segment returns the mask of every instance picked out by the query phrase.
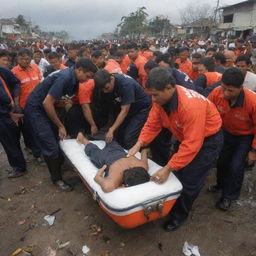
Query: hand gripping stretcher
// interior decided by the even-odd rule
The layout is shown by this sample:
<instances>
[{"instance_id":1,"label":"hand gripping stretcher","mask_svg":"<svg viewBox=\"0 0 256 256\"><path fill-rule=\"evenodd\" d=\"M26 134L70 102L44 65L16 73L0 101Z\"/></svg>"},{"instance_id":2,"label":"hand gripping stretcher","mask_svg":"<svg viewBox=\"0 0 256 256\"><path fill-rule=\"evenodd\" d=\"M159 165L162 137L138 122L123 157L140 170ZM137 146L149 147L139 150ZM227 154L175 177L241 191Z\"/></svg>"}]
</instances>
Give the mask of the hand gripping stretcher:
<instances>
[{"instance_id":1,"label":"hand gripping stretcher","mask_svg":"<svg viewBox=\"0 0 256 256\"><path fill-rule=\"evenodd\" d=\"M124 228L133 228L143 224L165 216L169 213L182 190L182 185L172 172L167 181L163 184L159 185L151 181L146 183L131 187L119 188L109 193L104 193L99 185L93 180L96 174L98 169L94 166L84 152L84 146L77 143L75 139L62 140L60 143L61 148L66 156L75 168L83 182L92 194L94 199L98 202L100 207L119 225ZM150 160L149 159L149 174L151 175L162 167ZM95 144L100 148L105 147L105 141L90 141ZM139 152L135 156L140 157Z\"/></svg>"}]
</instances>

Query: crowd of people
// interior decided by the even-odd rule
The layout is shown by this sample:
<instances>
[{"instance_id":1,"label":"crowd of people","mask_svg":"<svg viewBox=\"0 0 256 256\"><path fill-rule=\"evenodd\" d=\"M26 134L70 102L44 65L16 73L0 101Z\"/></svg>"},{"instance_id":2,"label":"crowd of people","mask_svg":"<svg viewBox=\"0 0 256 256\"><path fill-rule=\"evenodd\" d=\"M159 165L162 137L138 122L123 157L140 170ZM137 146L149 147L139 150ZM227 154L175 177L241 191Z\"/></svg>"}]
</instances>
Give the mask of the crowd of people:
<instances>
[{"instance_id":1,"label":"crowd of people","mask_svg":"<svg viewBox=\"0 0 256 256\"><path fill-rule=\"evenodd\" d=\"M62 179L61 168L64 158L59 145L59 140L74 138L85 146L85 152L99 170L95 178L105 192L110 192L122 185L131 186L146 182L150 179L162 185L173 171L183 185L183 190L176 202L164 227L165 231L174 231L186 220L211 168L216 163L217 168L216 183L208 188L209 192L220 193L220 198L216 205L218 209L227 210L231 207L233 201L239 198L246 167L253 165L256 158L256 77L254 65L255 42L244 41L240 38L232 41L224 40L220 42L205 41L201 39L183 40L173 38L168 40L122 41L105 42L101 41L74 42L67 44L43 42L25 43L14 45L1 44L0 57L0 141L6 153L11 169L8 174L8 178L16 178L26 174L27 167L19 137L23 136L26 151L33 155L38 164L47 166L53 184L62 191L71 191L72 187ZM153 176L149 177L147 161L148 153L151 159L162 166ZM88 141L98 136L106 141L106 146L102 151ZM139 151L143 152L140 160L133 156ZM127 155L123 149L129 150Z\"/></svg>"}]
</instances>

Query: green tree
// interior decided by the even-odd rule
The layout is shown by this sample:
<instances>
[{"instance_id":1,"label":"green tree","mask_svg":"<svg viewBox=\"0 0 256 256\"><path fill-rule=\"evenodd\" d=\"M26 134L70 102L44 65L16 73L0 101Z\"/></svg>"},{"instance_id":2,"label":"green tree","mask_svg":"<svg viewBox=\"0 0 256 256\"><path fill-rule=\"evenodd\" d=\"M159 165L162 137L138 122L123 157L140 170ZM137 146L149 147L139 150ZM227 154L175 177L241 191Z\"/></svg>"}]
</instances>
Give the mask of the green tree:
<instances>
[{"instance_id":1,"label":"green tree","mask_svg":"<svg viewBox=\"0 0 256 256\"><path fill-rule=\"evenodd\" d=\"M148 31L152 36L159 37L165 37L170 35L170 31L172 26L169 19L165 17L166 18L162 18L158 16L154 17L156 18L151 19L148 25Z\"/></svg>"},{"instance_id":2,"label":"green tree","mask_svg":"<svg viewBox=\"0 0 256 256\"><path fill-rule=\"evenodd\" d=\"M23 15L18 15L16 19L16 23L20 25L21 26L22 26L26 25L26 21Z\"/></svg>"},{"instance_id":3,"label":"green tree","mask_svg":"<svg viewBox=\"0 0 256 256\"><path fill-rule=\"evenodd\" d=\"M128 16L124 16L121 18L121 22L118 26L120 29L120 36L122 37L129 36L129 38L133 40L137 38L140 38L141 34L146 31L147 27L146 25L147 21L148 14L146 12L146 8L144 7L139 7L136 12L131 12Z\"/></svg>"}]
</instances>

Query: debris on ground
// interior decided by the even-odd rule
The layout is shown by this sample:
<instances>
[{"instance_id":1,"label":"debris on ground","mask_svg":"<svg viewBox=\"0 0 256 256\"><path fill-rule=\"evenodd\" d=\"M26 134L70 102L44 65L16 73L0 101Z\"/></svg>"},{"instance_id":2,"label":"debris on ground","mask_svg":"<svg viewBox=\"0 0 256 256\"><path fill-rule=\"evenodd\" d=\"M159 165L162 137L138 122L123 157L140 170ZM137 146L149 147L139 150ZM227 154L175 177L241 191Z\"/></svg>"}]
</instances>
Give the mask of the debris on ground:
<instances>
[{"instance_id":1,"label":"debris on ground","mask_svg":"<svg viewBox=\"0 0 256 256\"><path fill-rule=\"evenodd\" d=\"M189 244L186 240L183 247L183 254L186 256L200 256L199 250L198 246L196 246L192 244Z\"/></svg>"},{"instance_id":2,"label":"debris on ground","mask_svg":"<svg viewBox=\"0 0 256 256\"><path fill-rule=\"evenodd\" d=\"M92 236L96 236L100 233L102 232L102 227L96 224L92 224L91 226L90 224L90 229L93 231L89 234Z\"/></svg>"},{"instance_id":3,"label":"debris on ground","mask_svg":"<svg viewBox=\"0 0 256 256\"><path fill-rule=\"evenodd\" d=\"M84 245L82 248L82 250L83 254L87 254L90 250L87 246L88 245Z\"/></svg>"},{"instance_id":4,"label":"debris on ground","mask_svg":"<svg viewBox=\"0 0 256 256\"><path fill-rule=\"evenodd\" d=\"M44 215L44 221L45 219L48 223L50 227L51 226L53 225L55 220L55 216L50 215L46 215L45 217Z\"/></svg>"},{"instance_id":5,"label":"debris on ground","mask_svg":"<svg viewBox=\"0 0 256 256\"><path fill-rule=\"evenodd\" d=\"M57 251L58 249L62 249L70 245L70 241L64 242L66 243L60 243L58 240L57 243L58 244Z\"/></svg>"}]
</instances>

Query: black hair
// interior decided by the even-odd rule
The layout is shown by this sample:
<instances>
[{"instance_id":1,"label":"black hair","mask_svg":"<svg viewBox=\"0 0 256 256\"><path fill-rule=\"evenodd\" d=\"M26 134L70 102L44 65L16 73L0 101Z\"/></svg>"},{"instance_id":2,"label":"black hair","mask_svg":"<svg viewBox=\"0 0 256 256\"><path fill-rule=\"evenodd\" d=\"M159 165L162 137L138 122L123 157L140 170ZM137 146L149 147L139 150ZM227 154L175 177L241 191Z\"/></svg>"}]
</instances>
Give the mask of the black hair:
<instances>
[{"instance_id":1,"label":"black hair","mask_svg":"<svg viewBox=\"0 0 256 256\"><path fill-rule=\"evenodd\" d=\"M96 88L98 89L102 89L105 85L111 81L111 74L107 71L103 69L104 70L101 70L97 71L94 77L95 85Z\"/></svg>"},{"instance_id":2,"label":"black hair","mask_svg":"<svg viewBox=\"0 0 256 256\"><path fill-rule=\"evenodd\" d=\"M201 57L203 56L199 53L194 53L193 55L192 53L192 58L199 59L203 58Z\"/></svg>"},{"instance_id":3,"label":"black hair","mask_svg":"<svg viewBox=\"0 0 256 256\"><path fill-rule=\"evenodd\" d=\"M228 86L232 86L238 88L240 88L243 84L244 80L244 76L243 73L237 68L233 67L228 69L223 73L221 81L224 85Z\"/></svg>"},{"instance_id":4,"label":"black hair","mask_svg":"<svg viewBox=\"0 0 256 256\"><path fill-rule=\"evenodd\" d=\"M123 58L125 55L123 51L119 50L115 51L112 55L116 57Z\"/></svg>"},{"instance_id":5,"label":"black hair","mask_svg":"<svg viewBox=\"0 0 256 256\"><path fill-rule=\"evenodd\" d=\"M210 51L212 51L216 53L217 50L215 49L217 48L211 47L207 49L206 52L207 53Z\"/></svg>"},{"instance_id":6,"label":"black hair","mask_svg":"<svg viewBox=\"0 0 256 256\"><path fill-rule=\"evenodd\" d=\"M160 63L162 61L165 63L169 64L170 67L174 67L174 64L172 60L171 59L171 55L167 53L159 55L156 59L156 63Z\"/></svg>"},{"instance_id":7,"label":"black hair","mask_svg":"<svg viewBox=\"0 0 256 256\"><path fill-rule=\"evenodd\" d=\"M159 57L157 56L164 54L162 52L158 51L155 51L153 52L153 56Z\"/></svg>"},{"instance_id":8,"label":"black hair","mask_svg":"<svg viewBox=\"0 0 256 256\"><path fill-rule=\"evenodd\" d=\"M125 170L123 175L124 179L123 183L124 183L125 186L133 186L141 184L149 181L150 180L150 176L146 169L142 167L134 167Z\"/></svg>"},{"instance_id":9,"label":"black hair","mask_svg":"<svg viewBox=\"0 0 256 256\"><path fill-rule=\"evenodd\" d=\"M60 59L60 57L57 52L51 52L50 54L49 52L48 59Z\"/></svg>"},{"instance_id":10,"label":"black hair","mask_svg":"<svg viewBox=\"0 0 256 256\"><path fill-rule=\"evenodd\" d=\"M151 70L149 74L148 79L146 83L146 88L153 88L157 90L162 91L168 86L166 85L171 85L174 87L176 83L176 82L174 78L170 72L165 68L161 67L156 67Z\"/></svg>"},{"instance_id":11,"label":"black hair","mask_svg":"<svg viewBox=\"0 0 256 256\"><path fill-rule=\"evenodd\" d=\"M64 55L65 51L62 47L58 47L56 50L57 53L63 53Z\"/></svg>"},{"instance_id":12,"label":"black hair","mask_svg":"<svg viewBox=\"0 0 256 256\"><path fill-rule=\"evenodd\" d=\"M40 54L40 56L43 56L43 53L41 51L38 50L34 51L33 55L34 54Z\"/></svg>"},{"instance_id":13,"label":"black hair","mask_svg":"<svg viewBox=\"0 0 256 256\"><path fill-rule=\"evenodd\" d=\"M204 65L208 71L209 72L214 72L215 70L215 63L213 58L211 57L204 57L200 62L200 64Z\"/></svg>"},{"instance_id":14,"label":"black hair","mask_svg":"<svg viewBox=\"0 0 256 256\"><path fill-rule=\"evenodd\" d=\"M145 42L141 45L141 49L146 50L150 49L149 48L148 44Z\"/></svg>"},{"instance_id":15,"label":"black hair","mask_svg":"<svg viewBox=\"0 0 256 256\"><path fill-rule=\"evenodd\" d=\"M9 57L10 59L10 52L4 49L0 49L0 58L5 57Z\"/></svg>"},{"instance_id":16,"label":"black hair","mask_svg":"<svg viewBox=\"0 0 256 256\"><path fill-rule=\"evenodd\" d=\"M127 49L133 49L138 50L138 45L135 43L131 43L127 45Z\"/></svg>"},{"instance_id":17,"label":"black hair","mask_svg":"<svg viewBox=\"0 0 256 256\"><path fill-rule=\"evenodd\" d=\"M23 48L19 50L17 56L22 56L27 55L31 57L32 57L32 53L31 50L30 50L26 48Z\"/></svg>"},{"instance_id":18,"label":"black hair","mask_svg":"<svg viewBox=\"0 0 256 256\"><path fill-rule=\"evenodd\" d=\"M242 54L238 56L235 63L237 63L241 61L247 62L245 63L248 65L252 64L251 63L250 57L246 54Z\"/></svg>"},{"instance_id":19,"label":"black hair","mask_svg":"<svg viewBox=\"0 0 256 256\"><path fill-rule=\"evenodd\" d=\"M75 67L75 69L79 69L79 68L83 69L84 72L91 72L95 73L97 72L97 68L93 63L92 61L86 58L81 58L76 62Z\"/></svg>"},{"instance_id":20,"label":"black hair","mask_svg":"<svg viewBox=\"0 0 256 256\"><path fill-rule=\"evenodd\" d=\"M189 53L189 48L185 47L181 47L180 49L179 47L179 53L181 53L185 51L188 51Z\"/></svg>"},{"instance_id":21,"label":"black hair","mask_svg":"<svg viewBox=\"0 0 256 256\"><path fill-rule=\"evenodd\" d=\"M43 50L44 55L45 54L49 54L51 51L51 49L47 48Z\"/></svg>"},{"instance_id":22,"label":"black hair","mask_svg":"<svg viewBox=\"0 0 256 256\"><path fill-rule=\"evenodd\" d=\"M97 50L93 52L91 56L92 57L97 59L102 56L103 56L103 52L101 50Z\"/></svg>"},{"instance_id":23,"label":"black hair","mask_svg":"<svg viewBox=\"0 0 256 256\"><path fill-rule=\"evenodd\" d=\"M214 54L213 58L214 56L215 60L221 61L219 62L223 65L227 64L226 63L226 59L225 55L219 52L215 54Z\"/></svg>"},{"instance_id":24,"label":"black hair","mask_svg":"<svg viewBox=\"0 0 256 256\"><path fill-rule=\"evenodd\" d=\"M155 61L151 60L149 60L149 62L148 60L144 66L144 69L152 70L153 68L158 67L158 65Z\"/></svg>"}]
</instances>

